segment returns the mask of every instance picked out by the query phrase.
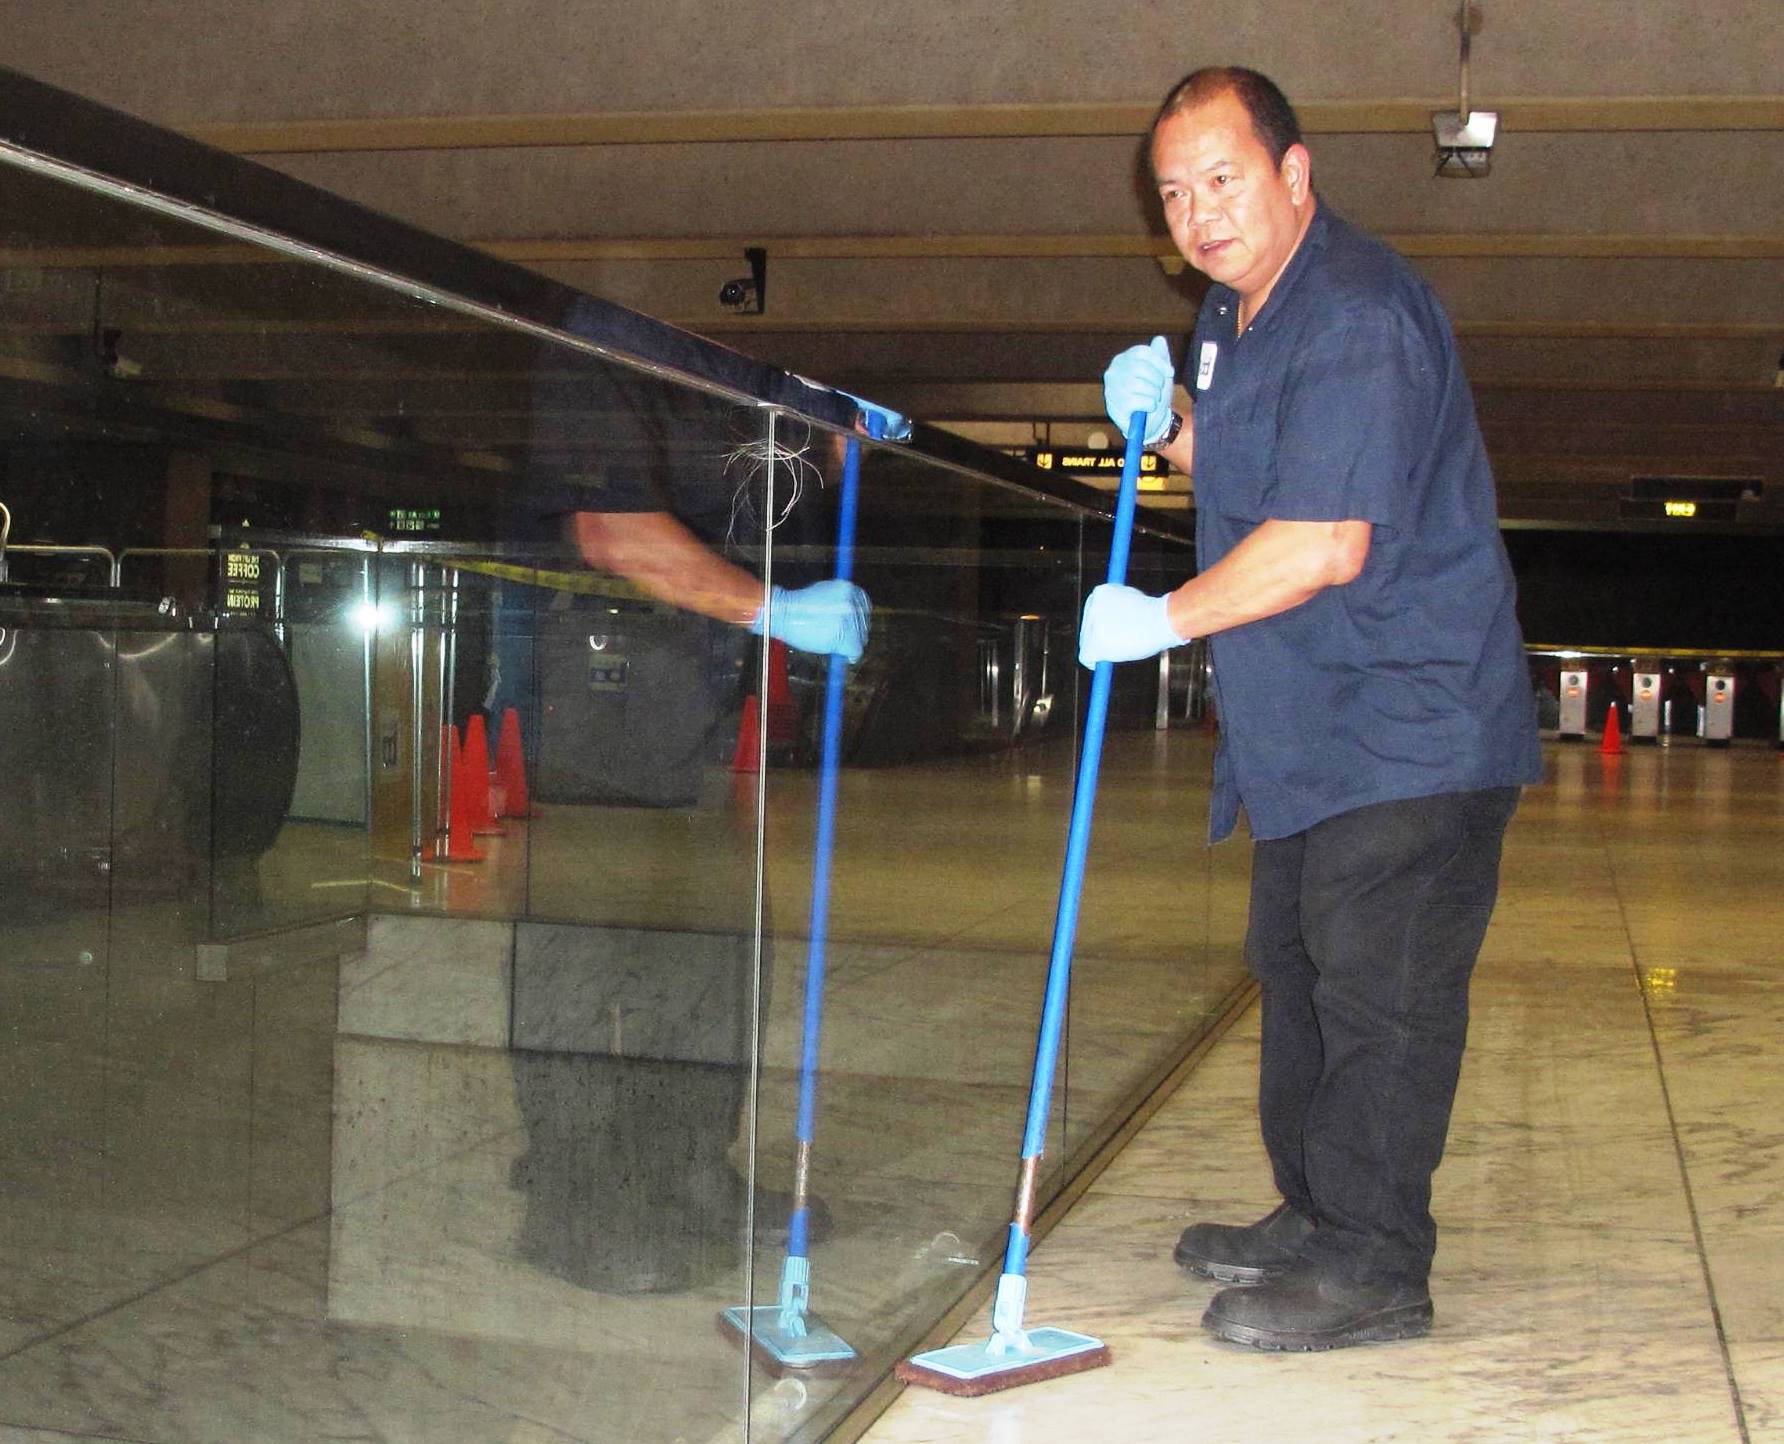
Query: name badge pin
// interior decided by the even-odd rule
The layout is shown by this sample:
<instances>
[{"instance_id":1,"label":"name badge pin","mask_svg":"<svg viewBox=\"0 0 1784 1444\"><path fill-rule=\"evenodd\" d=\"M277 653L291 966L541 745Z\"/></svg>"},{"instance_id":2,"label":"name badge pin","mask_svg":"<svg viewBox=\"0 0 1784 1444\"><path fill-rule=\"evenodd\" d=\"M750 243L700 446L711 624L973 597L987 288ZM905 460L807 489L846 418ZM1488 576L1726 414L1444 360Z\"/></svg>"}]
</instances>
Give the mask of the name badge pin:
<instances>
[{"instance_id":1,"label":"name badge pin","mask_svg":"<svg viewBox=\"0 0 1784 1444\"><path fill-rule=\"evenodd\" d=\"M1196 379L1196 390L1205 391L1211 383L1218 354L1217 342L1203 342L1200 349Z\"/></svg>"}]
</instances>

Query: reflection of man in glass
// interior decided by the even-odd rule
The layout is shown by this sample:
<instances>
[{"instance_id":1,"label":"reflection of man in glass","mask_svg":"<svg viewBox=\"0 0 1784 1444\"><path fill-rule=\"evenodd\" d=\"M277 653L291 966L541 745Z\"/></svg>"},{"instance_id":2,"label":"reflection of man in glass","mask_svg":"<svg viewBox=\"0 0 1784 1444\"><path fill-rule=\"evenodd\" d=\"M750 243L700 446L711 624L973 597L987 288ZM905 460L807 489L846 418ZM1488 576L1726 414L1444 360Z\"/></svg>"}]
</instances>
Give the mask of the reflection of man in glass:
<instances>
[{"instance_id":1,"label":"reflection of man in glass","mask_svg":"<svg viewBox=\"0 0 1784 1444\"><path fill-rule=\"evenodd\" d=\"M533 839L528 916L516 929L512 1064L528 1143L512 1174L527 1203L518 1250L534 1264L587 1287L623 1293L680 1289L737 1262L747 1199L729 1155L747 1094L754 1005L755 845L752 815L735 805L724 755L737 733L743 653L763 630L801 651L860 657L868 625L867 597L847 582L802 579L783 558L770 606L750 561L773 523L776 553L828 545L822 482L840 455L840 441L796 418L769 414L615 366L566 367L535 387L533 513L558 545L620 581L607 596L539 593L541 613L531 621L538 796L553 807ZM737 356L735 384L844 426L854 423L853 404ZM594 304L573 314L565 327L628 350L624 315ZM787 1198L758 1191L758 1226L785 1229Z\"/></svg>"}]
</instances>

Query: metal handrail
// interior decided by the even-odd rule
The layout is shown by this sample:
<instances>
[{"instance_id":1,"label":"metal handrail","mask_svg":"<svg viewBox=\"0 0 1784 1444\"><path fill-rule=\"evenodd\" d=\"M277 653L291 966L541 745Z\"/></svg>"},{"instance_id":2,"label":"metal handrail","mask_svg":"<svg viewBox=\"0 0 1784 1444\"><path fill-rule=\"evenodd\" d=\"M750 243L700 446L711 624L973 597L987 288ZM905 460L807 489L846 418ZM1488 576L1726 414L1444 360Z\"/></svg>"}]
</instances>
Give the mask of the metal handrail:
<instances>
[{"instance_id":1,"label":"metal handrail","mask_svg":"<svg viewBox=\"0 0 1784 1444\"><path fill-rule=\"evenodd\" d=\"M367 209L351 201L10 70L0 69L0 162L358 280L427 306L552 343L570 352L626 366L717 397L839 431L856 398L739 356L724 346L581 292L518 265ZM863 446L913 453L928 464L1041 498L1105 521L1113 520L1113 497L936 429L919 425L908 443L862 439ZM1175 519L1155 515L1141 523L1141 531L1181 544L1190 540Z\"/></svg>"},{"instance_id":2,"label":"metal handrail","mask_svg":"<svg viewBox=\"0 0 1784 1444\"><path fill-rule=\"evenodd\" d=\"M1766 661L1784 663L1784 651L1708 649L1659 646L1626 647L1568 646L1528 643L1525 649L1529 656L1593 659L1619 659L1645 657L1698 660Z\"/></svg>"},{"instance_id":3,"label":"metal handrail","mask_svg":"<svg viewBox=\"0 0 1784 1444\"><path fill-rule=\"evenodd\" d=\"M269 546L221 545L205 547L130 547L120 550L117 556L117 574L121 585L122 569L126 560L136 556L187 557L221 560L229 554L242 554L269 557L273 560L273 631L282 642L285 638L286 580L284 558L280 552ZM229 579L225 576L219 579L226 584Z\"/></svg>"},{"instance_id":4,"label":"metal handrail","mask_svg":"<svg viewBox=\"0 0 1784 1444\"><path fill-rule=\"evenodd\" d=\"M42 555L95 556L104 558L107 564L107 585L115 589L119 584L118 559L109 549L98 546L54 545L45 544L11 544L0 548L0 581L7 578L6 556L10 554L27 555ZM10 515L6 520L10 530Z\"/></svg>"}]
</instances>

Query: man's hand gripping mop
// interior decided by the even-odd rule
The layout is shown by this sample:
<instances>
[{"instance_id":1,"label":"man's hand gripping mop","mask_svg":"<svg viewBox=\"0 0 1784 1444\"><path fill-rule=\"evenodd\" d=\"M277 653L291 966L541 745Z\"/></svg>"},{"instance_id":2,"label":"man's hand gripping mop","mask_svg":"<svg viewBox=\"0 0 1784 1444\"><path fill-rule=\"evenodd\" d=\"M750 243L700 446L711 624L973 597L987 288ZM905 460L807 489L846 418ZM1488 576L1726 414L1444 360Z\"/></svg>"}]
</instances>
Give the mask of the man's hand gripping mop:
<instances>
[{"instance_id":1,"label":"man's hand gripping mop","mask_svg":"<svg viewBox=\"0 0 1784 1444\"><path fill-rule=\"evenodd\" d=\"M725 1309L720 1325L740 1337L773 1374L797 1371L816 1374L845 1369L857 1358L856 1350L809 1310L811 1268L809 1254L809 1184L815 1123L831 870L847 659L836 652L829 655L822 734L798 1100L795 1171L788 1239L777 1304ZM852 437L847 443L839 501L836 577L851 581L860 469L860 443ZM869 434L881 435L880 417L869 413Z\"/></svg>"},{"instance_id":2,"label":"man's hand gripping mop","mask_svg":"<svg viewBox=\"0 0 1784 1444\"><path fill-rule=\"evenodd\" d=\"M1112 680L1112 663L1104 661L1095 666L1076 785L1028 1109L1013 1219L993 1310L993 1334L987 1342L955 1345L917 1354L897 1366L897 1378L954 1395L976 1396L1110 1364L1110 1349L1097 1338L1058 1327L1025 1328L1026 1266L1037 1185L1070 978L1070 970ZM1137 411L1130 420L1107 573L1111 585L1125 582L1146 421L1146 413Z\"/></svg>"}]
</instances>

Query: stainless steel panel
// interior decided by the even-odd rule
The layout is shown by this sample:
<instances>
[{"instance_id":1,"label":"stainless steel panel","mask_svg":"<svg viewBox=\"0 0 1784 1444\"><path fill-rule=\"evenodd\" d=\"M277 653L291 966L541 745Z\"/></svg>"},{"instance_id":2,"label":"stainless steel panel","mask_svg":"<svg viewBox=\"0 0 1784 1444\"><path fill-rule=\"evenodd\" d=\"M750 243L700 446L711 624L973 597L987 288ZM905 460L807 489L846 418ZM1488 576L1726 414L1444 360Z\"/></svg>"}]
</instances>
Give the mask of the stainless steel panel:
<instances>
[{"instance_id":1,"label":"stainless steel panel","mask_svg":"<svg viewBox=\"0 0 1784 1444\"><path fill-rule=\"evenodd\" d=\"M1727 671L1708 671L1705 677L1705 700L1701 715L1701 734L1707 744L1726 745L1733 736L1736 687L1736 680L1732 669Z\"/></svg>"},{"instance_id":2,"label":"stainless steel panel","mask_svg":"<svg viewBox=\"0 0 1784 1444\"><path fill-rule=\"evenodd\" d=\"M1638 671L1633 674L1630 735L1633 739L1657 740L1661 730L1663 675L1656 671Z\"/></svg>"},{"instance_id":3,"label":"stainless steel panel","mask_svg":"<svg viewBox=\"0 0 1784 1444\"><path fill-rule=\"evenodd\" d=\"M1588 697L1588 673L1584 670L1563 669L1560 674L1560 691L1559 736L1566 738L1579 738L1585 735Z\"/></svg>"},{"instance_id":4,"label":"stainless steel panel","mask_svg":"<svg viewBox=\"0 0 1784 1444\"><path fill-rule=\"evenodd\" d=\"M366 636L350 619L290 624L290 655L296 677L303 740L292 814L303 819L366 825L369 780L367 750Z\"/></svg>"}]
</instances>

